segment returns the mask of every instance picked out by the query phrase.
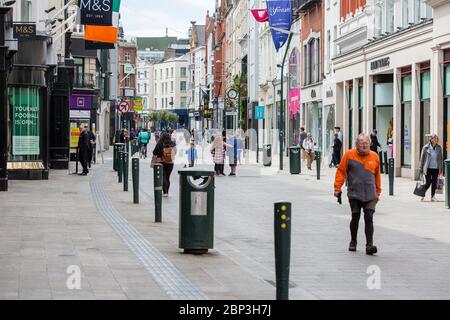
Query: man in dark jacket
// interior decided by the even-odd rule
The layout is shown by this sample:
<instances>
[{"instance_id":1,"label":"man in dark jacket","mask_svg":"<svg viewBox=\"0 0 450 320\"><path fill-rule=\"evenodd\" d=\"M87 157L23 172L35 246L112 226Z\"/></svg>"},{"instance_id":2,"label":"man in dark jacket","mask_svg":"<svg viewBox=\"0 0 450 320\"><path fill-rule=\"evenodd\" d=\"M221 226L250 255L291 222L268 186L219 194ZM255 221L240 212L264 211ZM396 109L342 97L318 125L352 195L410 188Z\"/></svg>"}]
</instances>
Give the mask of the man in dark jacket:
<instances>
[{"instance_id":1,"label":"man in dark jacket","mask_svg":"<svg viewBox=\"0 0 450 320\"><path fill-rule=\"evenodd\" d=\"M83 168L83 172L79 175L87 175L89 172L87 165L89 154L89 143L90 145L89 137L87 133L85 125L81 125L80 128L80 134L78 144L78 158Z\"/></svg>"},{"instance_id":2,"label":"man in dark jacket","mask_svg":"<svg viewBox=\"0 0 450 320\"><path fill-rule=\"evenodd\" d=\"M94 147L96 142L96 138L94 133L91 131L90 131L88 126L85 126L86 131L89 141L88 156L87 160L88 168L91 168L91 164L93 159Z\"/></svg>"},{"instance_id":3,"label":"man in dark jacket","mask_svg":"<svg viewBox=\"0 0 450 320\"><path fill-rule=\"evenodd\" d=\"M372 135L371 133L370 138L372 142L370 148L370 150L378 154L378 147L382 147L378 140L377 135L377 131L378 130L374 129Z\"/></svg>"}]
</instances>

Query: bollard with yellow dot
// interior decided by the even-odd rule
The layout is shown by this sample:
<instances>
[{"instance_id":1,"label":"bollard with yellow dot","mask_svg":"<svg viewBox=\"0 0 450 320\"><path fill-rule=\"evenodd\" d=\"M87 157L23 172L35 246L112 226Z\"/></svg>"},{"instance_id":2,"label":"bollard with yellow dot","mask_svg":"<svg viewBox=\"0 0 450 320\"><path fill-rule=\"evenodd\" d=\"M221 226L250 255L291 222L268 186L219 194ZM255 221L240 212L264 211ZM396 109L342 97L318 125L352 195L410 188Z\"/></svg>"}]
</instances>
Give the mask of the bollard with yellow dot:
<instances>
[{"instance_id":1,"label":"bollard with yellow dot","mask_svg":"<svg viewBox=\"0 0 450 320\"><path fill-rule=\"evenodd\" d=\"M290 262L291 240L291 203L283 201L281 201L274 204L274 218L275 240L275 257L276 279L276 300L289 300L289 284Z\"/></svg>"}]
</instances>

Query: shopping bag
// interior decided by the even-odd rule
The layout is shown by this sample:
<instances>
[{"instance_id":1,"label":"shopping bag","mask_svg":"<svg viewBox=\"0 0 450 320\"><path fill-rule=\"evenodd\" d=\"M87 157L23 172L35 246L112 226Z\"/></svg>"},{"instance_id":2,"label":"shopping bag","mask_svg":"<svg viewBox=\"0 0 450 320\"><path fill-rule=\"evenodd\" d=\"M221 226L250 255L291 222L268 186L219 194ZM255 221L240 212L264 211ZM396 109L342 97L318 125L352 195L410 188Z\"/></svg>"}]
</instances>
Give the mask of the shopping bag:
<instances>
[{"instance_id":1,"label":"shopping bag","mask_svg":"<svg viewBox=\"0 0 450 320\"><path fill-rule=\"evenodd\" d=\"M418 196L421 197L425 197L426 191L425 183L423 183L423 177L420 182L417 183L415 188L413 194Z\"/></svg>"},{"instance_id":2,"label":"shopping bag","mask_svg":"<svg viewBox=\"0 0 450 320\"><path fill-rule=\"evenodd\" d=\"M436 194L443 194L444 182L444 178L441 176L438 177L437 185Z\"/></svg>"}]
</instances>

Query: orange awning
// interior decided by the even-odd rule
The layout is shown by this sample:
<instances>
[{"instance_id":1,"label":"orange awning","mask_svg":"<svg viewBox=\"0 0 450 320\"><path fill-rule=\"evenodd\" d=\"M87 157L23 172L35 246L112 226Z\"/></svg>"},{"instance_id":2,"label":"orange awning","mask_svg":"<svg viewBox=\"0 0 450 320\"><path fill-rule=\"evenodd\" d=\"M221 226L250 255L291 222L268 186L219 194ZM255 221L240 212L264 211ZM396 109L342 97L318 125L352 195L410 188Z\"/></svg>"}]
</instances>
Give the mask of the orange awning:
<instances>
[{"instance_id":1,"label":"orange awning","mask_svg":"<svg viewBox=\"0 0 450 320\"><path fill-rule=\"evenodd\" d=\"M84 39L86 40L102 42L111 43L117 43L117 41L118 29L114 27L110 26L96 26L86 25L85 28L85 32Z\"/></svg>"}]
</instances>

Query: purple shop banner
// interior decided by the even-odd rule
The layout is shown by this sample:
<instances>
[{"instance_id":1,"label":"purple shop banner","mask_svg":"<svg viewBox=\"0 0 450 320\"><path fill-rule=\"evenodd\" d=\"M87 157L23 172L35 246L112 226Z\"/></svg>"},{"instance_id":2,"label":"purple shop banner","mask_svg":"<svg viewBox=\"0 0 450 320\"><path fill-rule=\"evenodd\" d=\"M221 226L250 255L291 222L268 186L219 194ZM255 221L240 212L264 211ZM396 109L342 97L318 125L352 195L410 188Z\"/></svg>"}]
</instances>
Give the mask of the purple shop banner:
<instances>
[{"instance_id":1,"label":"purple shop banner","mask_svg":"<svg viewBox=\"0 0 450 320\"><path fill-rule=\"evenodd\" d=\"M92 109L93 103L93 96L91 95L71 95L70 100L70 109L77 110L88 110Z\"/></svg>"}]
</instances>

